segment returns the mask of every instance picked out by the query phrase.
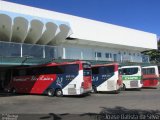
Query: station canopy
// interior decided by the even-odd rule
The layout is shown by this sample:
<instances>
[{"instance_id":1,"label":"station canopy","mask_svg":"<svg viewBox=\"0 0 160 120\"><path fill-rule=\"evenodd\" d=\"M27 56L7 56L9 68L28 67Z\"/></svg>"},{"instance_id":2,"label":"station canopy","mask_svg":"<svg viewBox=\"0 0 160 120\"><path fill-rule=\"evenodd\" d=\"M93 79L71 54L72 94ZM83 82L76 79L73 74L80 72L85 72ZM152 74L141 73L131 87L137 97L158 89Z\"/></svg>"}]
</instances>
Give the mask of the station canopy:
<instances>
[{"instance_id":1,"label":"station canopy","mask_svg":"<svg viewBox=\"0 0 160 120\"><path fill-rule=\"evenodd\" d=\"M10 42L25 43L31 44L50 45L54 45L60 43L72 34L72 31L68 22L62 21L44 18L22 14L16 13L14 12L0 11L0 41Z\"/></svg>"}]
</instances>

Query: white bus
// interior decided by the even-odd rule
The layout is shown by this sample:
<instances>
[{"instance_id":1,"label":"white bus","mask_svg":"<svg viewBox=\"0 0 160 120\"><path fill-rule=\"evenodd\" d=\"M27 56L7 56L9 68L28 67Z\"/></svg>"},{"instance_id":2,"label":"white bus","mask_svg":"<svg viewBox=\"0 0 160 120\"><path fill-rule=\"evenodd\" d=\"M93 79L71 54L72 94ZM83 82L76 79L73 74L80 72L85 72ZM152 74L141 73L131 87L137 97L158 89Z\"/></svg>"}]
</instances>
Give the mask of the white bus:
<instances>
[{"instance_id":1,"label":"white bus","mask_svg":"<svg viewBox=\"0 0 160 120\"><path fill-rule=\"evenodd\" d=\"M123 82L123 86L122 88L123 90L128 89L134 89L132 88L137 89L143 88L142 87L143 83L142 82L142 70L141 66L137 66L139 65L135 66L124 66L119 69L119 71L122 77Z\"/></svg>"},{"instance_id":2,"label":"white bus","mask_svg":"<svg viewBox=\"0 0 160 120\"><path fill-rule=\"evenodd\" d=\"M118 65L117 63L114 63L110 64L104 64L96 65L92 65L92 86L93 92L111 92L118 93L120 88L121 88L122 84L122 80L119 75L118 72Z\"/></svg>"}]
</instances>

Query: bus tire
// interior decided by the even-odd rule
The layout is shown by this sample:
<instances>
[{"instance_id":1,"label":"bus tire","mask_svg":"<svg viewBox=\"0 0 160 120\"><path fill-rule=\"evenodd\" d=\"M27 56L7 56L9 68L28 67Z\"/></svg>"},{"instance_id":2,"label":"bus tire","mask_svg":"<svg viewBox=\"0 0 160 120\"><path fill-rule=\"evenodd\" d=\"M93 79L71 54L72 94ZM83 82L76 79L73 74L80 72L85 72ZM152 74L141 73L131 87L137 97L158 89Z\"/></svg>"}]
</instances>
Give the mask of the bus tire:
<instances>
[{"instance_id":1,"label":"bus tire","mask_svg":"<svg viewBox=\"0 0 160 120\"><path fill-rule=\"evenodd\" d=\"M97 93L97 91L96 86L92 86L92 93Z\"/></svg>"},{"instance_id":2,"label":"bus tire","mask_svg":"<svg viewBox=\"0 0 160 120\"><path fill-rule=\"evenodd\" d=\"M52 89L48 89L47 91L47 95L50 97L54 96L54 90Z\"/></svg>"},{"instance_id":3,"label":"bus tire","mask_svg":"<svg viewBox=\"0 0 160 120\"><path fill-rule=\"evenodd\" d=\"M12 88L11 91L12 94L16 94L16 89L14 88Z\"/></svg>"},{"instance_id":4,"label":"bus tire","mask_svg":"<svg viewBox=\"0 0 160 120\"><path fill-rule=\"evenodd\" d=\"M126 87L124 83L123 84L122 89L120 90L125 91L126 89Z\"/></svg>"},{"instance_id":5,"label":"bus tire","mask_svg":"<svg viewBox=\"0 0 160 120\"><path fill-rule=\"evenodd\" d=\"M63 95L63 93L61 89L56 89L55 92L56 97L62 97Z\"/></svg>"},{"instance_id":6,"label":"bus tire","mask_svg":"<svg viewBox=\"0 0 160 120\"><path fill-rule=\"evenodd\" d=\"M114 93L115 94L119 94L121 92L119 90L115 90Z\"/></svg>"}]
</instances>

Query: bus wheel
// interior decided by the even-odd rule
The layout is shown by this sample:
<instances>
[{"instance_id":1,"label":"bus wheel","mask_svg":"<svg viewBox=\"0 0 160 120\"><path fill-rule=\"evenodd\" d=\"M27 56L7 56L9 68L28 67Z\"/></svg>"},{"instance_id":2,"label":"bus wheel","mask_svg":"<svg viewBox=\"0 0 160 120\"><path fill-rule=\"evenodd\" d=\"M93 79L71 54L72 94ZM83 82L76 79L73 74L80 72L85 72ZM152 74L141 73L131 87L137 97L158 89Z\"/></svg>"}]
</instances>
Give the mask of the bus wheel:
<instances>
[{"instance_id":1,"label":"bus wheel","mask_svg":"<svg viewBox=\"0 0 160 120\"><path fill-rule=\"evenodd\" d=\"M48 89L47 91L47 95L50 96L54 96L54 90L52 89Z\"/></svg>"},{"instance_id":2,"label":"bus wheel","mask_svg":"<svg viewBox=\"0 0 160 120\"><path fill-rule=\"evenodd\" d=\"M127 90L126 89L125 83L124 85L123 83L122 90L123 91Z\"/></svg>"},{"instance_id":3,"label":"bus wheel","mask_svg":"<svg viewBox=\"0 0 160 120\"><path fill-rule=\"evenodd\" d=\"M12 88L11 92L12 94L16 94L16 89L14 88Z\"/></svg>"},{"instance_id":4,"label":"bus wheel","mask_svg":"<svg viewBox=\"0 0 160 120\"><path fill-rule=\"evenodd\" d=\"M92 86L92 91L90 92L94 93L98 93L97 92L96 86Z\"/></svg>"},{"instance_id":5,"label":"bus wheel","mask_svg":"<svg viewBox=\"0 0 160 120\"><path fill-rule=\"evenodd\" d=\"M121 92L119 90L115 90L114 92L115 94L119 94Z\"/></svg>"},{"instance_id":6,"label":"bus wheel","mask_svg":"<svg viewBox=\"0 0 160 120\"><path fill-rule=\"evenodd\" d=\"M63 93L61 89L56 89L55 94L57 97L62 97L63 95Z\"/></svg>"}]
</instances>

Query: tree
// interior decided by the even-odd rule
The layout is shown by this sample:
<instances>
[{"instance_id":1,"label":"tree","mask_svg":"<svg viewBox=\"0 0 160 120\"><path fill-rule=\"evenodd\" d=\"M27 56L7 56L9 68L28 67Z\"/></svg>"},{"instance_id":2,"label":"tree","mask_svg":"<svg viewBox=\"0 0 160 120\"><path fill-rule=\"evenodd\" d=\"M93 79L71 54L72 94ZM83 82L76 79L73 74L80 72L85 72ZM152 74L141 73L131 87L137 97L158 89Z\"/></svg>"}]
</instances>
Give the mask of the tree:
<instances>
[{"instance_id":1,"label":"tree","mask_svg":"<svg viewBox=\"0 0 160 120\"><path fill-rule=\"evenodd\" d=\"M157 42L158 48L158 50L150 50L142 52L144 55L149 55L150 59L150 61L156 63L160 63L160 37Z\"/></svg>"}]
</instances>

